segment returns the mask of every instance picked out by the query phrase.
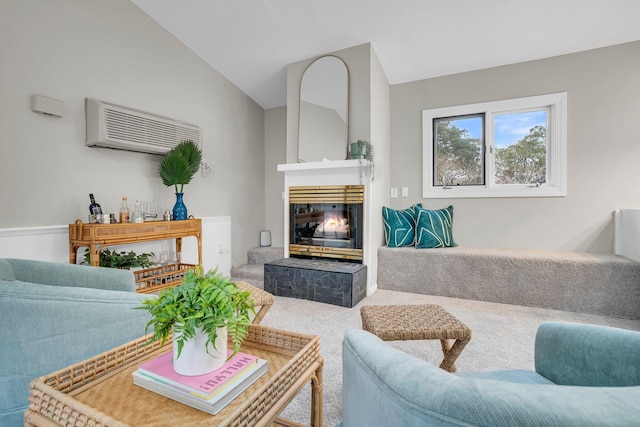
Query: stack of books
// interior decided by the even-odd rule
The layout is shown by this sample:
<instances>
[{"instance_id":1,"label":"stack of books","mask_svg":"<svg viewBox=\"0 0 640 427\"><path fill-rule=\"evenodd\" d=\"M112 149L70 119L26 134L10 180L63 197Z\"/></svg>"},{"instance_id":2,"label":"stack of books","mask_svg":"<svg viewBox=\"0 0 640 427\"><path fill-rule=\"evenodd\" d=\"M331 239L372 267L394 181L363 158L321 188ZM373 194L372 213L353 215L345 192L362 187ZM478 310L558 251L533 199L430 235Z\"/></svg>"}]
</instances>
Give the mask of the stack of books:
<instances>
[{"instance_id":1,"label":"stack of books","mask_svg":"<svg viewBox=\"0 0 640 427\"><path fill-rule=\"evenodd\" d=\"M134 384L207 413L216 414L253 383L268 371L267 361L245 353L238 352L219 369L207 374L195 376L186 376L176 373L173 368L172 350L140 365L133 375ZM228 356L232 354L231 349Z\"/></svg>"}]
</instances>

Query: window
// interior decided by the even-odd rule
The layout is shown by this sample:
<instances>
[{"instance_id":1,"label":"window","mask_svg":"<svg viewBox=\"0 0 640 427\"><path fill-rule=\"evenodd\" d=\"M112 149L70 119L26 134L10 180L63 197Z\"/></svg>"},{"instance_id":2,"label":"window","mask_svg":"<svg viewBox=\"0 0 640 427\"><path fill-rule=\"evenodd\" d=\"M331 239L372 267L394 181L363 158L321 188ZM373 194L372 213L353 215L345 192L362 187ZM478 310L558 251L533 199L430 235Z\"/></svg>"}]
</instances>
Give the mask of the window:
<instances>
[{"instance_id":1,"label":"window","mask_svg":"<svg viewBox=\"0 0 640 427\"><path fill-rule=\"evenodd\" d=\"M486 197L545 197L566 195L566 123L566 93L555 94L468 105L433 109L423 111L423 198Z\"/></svg>"},{"instance_id":2,"label":"window","mask_svg":"<svg viewBox=\"0 0 640 427\"><path fill-rule=\"evenodd\" d=\"M477 115L437 118L433 119L434 174L433 181L435 186L459 186L484 185L485 181L484 140L484 114Z\"/></svg>"}]
</instances>

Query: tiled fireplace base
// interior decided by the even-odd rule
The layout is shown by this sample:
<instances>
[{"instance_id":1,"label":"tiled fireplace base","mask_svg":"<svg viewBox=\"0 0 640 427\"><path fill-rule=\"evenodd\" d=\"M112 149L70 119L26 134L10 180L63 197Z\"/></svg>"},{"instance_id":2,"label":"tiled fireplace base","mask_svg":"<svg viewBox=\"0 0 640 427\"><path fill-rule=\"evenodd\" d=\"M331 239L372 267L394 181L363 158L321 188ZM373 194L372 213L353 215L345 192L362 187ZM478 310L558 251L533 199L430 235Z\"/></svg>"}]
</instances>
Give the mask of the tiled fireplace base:
<instances>
[{"instance_id":1,"label":"tiled fireplace base","mask_svg":"<svg viewBox=\"0 0 640 427\"><path fill-rule=\"evenodd\" d=\"M264 289L274 295L304 299L346 307L353 307L366 296L367 268L363 264L310 259L285 258L264 264Z\"/></svg>"}]
</instances>

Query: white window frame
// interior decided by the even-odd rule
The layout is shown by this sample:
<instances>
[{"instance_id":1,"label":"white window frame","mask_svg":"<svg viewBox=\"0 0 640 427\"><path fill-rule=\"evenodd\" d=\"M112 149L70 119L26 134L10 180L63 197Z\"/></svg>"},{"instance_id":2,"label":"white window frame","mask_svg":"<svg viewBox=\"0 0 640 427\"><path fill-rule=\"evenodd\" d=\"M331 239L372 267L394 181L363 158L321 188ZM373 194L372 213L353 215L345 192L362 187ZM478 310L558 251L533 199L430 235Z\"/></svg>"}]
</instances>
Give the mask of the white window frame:
<instances>
[{"instance_id":1,"label":"white window frame","mask_svg":"<svg viewBox=\"0 0 640 427\"><path fill-rule=\"evenodd\" d=\"M566 137L567 93L558 93L474 104L423 110L423 198L464 198L497 197L563 197L567 195L566 182ZM493 129L494 115L547 109L547 167L546 182L540 185L520 184L498 184L494 183L495 171L495 156L496 148L494 144ZM433 119L466 115L485 113L485 184L470 186L433 186L434 171Z\"/></svg>"}]
</instances>

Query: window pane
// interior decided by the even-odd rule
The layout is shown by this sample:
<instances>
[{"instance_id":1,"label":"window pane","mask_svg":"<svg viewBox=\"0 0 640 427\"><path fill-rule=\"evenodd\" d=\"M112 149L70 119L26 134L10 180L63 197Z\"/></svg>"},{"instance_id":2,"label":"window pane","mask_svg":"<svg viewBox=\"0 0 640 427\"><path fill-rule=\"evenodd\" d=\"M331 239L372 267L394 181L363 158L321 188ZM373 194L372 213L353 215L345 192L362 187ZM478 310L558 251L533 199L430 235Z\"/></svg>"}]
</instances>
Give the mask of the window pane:
<instances>
[{"instance_id":1,"label":"window pane","mask_svg":"<svg viewBox=\"0 0 640 427\"><path fill-rule=\"evenodd\" d=\"M484 185L484 114L479 115L451 117L447 118L438 118L433 120L434 150L434 167L433 186L455 186Z\"/></svg>"},{"instance_id":2,"label":"window pane","mask_svg":"<svg viewBox=\"0 0 640 427\"><path fill-rule=\"evenodd\" d=\"M496 148L496 161L495 184L546 184L547 130L547 109L543 110L508 114L494 115L494 141Z\"/></svg>"}]
</instances>

